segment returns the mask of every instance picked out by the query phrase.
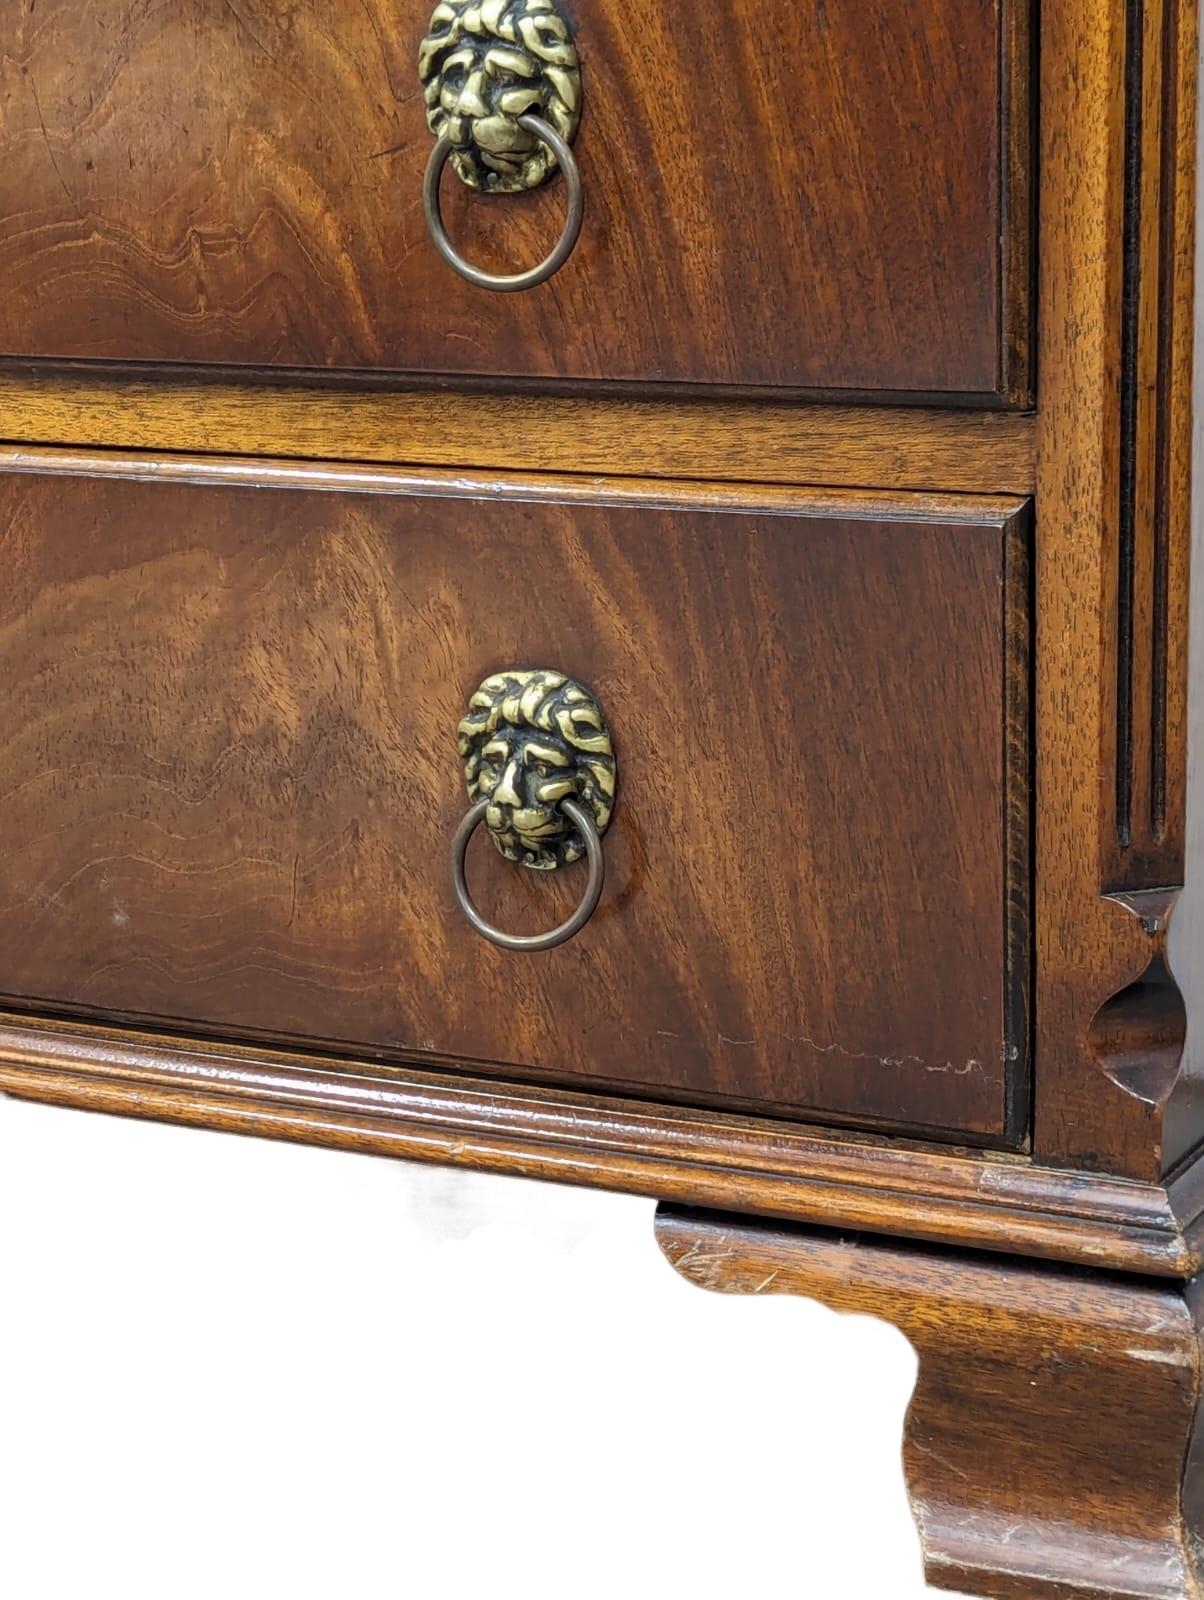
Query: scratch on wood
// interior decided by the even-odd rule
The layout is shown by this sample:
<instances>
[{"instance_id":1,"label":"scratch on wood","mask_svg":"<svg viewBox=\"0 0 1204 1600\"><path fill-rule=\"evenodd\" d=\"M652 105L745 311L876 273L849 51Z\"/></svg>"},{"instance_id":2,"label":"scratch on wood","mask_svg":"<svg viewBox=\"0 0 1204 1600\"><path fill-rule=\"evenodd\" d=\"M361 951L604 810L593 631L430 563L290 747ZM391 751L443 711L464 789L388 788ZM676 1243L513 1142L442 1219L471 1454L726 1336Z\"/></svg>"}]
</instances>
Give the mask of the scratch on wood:
<instances>
[{"instance_id":1,"label":"scratch on wood","mask_svg":"<svg viewBox=\"0 0 1204 1600\"><path fill-rule=\"evenodd\" d=\"M298 880L301 858L300 853L295 853L292 876L290 910L286 926L291 928L294 923L297 909L298 887Z\"/></svg>"},{"instance_id":2,"label":"scratch on wood","mask_svg":"<svg viewBox=\"0 0 1204 1600\"><path fill-rule=\"evenodd\" d=\"M964 1481L969 1481L969 1475L938 1451L930 1446L922 1444L913 1436L910 1442L913 1449L935 1461L945 1469Z\"/></svg>"},{"instance_id":3,"label":"scratch on wood","mask_svg":"<svg viewBox=\"0 0 1204 1600\"><path fill-rule=\"evenodd\" d=\"M931 1062L914 1055L889 1056L868 1052L849 1050L836 1041L823 1046L804 1033L783 1035L790 1043L802 1043L819 1054L838 1054L849 1060L873 1061L888 1067L899 1067L907 1065L916 1065L927 1071L963 1076L980 1069L981 1063L975 1058L969 1058L960 1066L949 1060L943 1063Z\"/></svg>"},{"instance_id":4,"label":"scratch on wood","mask_svg":"<svg viewBox=\"0 0 1204 1600\"><path fill-rule=\"evenodd\" d=\"M1181 1357L1179 1352L1170 1350L1156 1350L1133 1348L1127 1348L1124 1354L1132 1359L1147 1362L1174 1365L1180 1364Z\"/></svg>"},{"instance_id":5,"label":"scratch on wood","mask_svg":"<svg viewBox=\"0 0 1204 1600\"><path fill-rule=\"evenodd\" d=\"M736 1252L731 1248L707 1251L697 1239L684 1254L674 1259L673 1264L676 1270L686 1276L699 1287L715 1290L722 1288L722 1281L719 1269L721 1264L734 1258Z\"/></svg>"},{"instance_id":6,"label":"scratch on wood","mask_svg":"<svg viewBox=\"0 0 1204 1600\"><path fill-rule=\"evenodd\" d=\"M29 82L44 143L56 176L62 189L78 218L83 219L83 213L75 197L64 178L50 139L43 115L36 83L31 74Z\"/></svg>"}]
</instances>

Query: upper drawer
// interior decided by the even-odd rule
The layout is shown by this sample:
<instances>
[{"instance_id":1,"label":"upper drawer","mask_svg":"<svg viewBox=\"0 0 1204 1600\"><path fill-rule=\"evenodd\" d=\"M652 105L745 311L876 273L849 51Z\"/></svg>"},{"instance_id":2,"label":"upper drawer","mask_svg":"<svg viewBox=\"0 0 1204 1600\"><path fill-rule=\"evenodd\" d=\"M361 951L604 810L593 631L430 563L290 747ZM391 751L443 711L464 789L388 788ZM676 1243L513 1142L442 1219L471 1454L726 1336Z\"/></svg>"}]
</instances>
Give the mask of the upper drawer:
<instances>
[{"instance_id":1,"label":"upper drawer","mask_svg":"<svg viewBox=\"0 0 1204 1600\"><path fill-rule=\"evenodd\" d=\"M571 0L581 70L583 114L573 147L585 191L585 225L573 255L546 285L505 295L465 283L436 254L424 221L420 191L431 145L416 57L430 18L430 0L188 0L150 7L123 0L0 0L0 352L18 356L389 370L417 373L732 385L885 395L909 392L1008 402L1027 397L1027 0L810 0L775 8L740 0L699 7L661 0L635 10L624 0ZM561 228L566 188L560 176L533 194L479 196L447 171L441 188L448 233L466 256L490 270L514 271L537 262ZM533 0L498 0L499 15Z\"/></svg>"}]
</instances>

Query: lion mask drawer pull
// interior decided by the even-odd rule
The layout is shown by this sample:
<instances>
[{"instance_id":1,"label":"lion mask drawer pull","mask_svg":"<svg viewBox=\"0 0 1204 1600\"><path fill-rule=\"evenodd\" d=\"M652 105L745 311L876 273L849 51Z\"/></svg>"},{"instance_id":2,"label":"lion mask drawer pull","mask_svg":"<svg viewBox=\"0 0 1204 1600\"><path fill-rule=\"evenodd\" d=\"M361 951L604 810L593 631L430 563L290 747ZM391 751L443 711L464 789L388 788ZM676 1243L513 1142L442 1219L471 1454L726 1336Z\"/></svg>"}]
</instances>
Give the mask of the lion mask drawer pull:
<instances>
[{"instance_id":1,"label":"lion mask drawer pull","mask_svg":"<svg viewBox=\"0 0 1204 1600\"><path fill-rule=\"evenodd\" d=\"M418 68L424 87L428 125L437 138L426 168L423 189L424 214L434 243L446 262L467 281L502 293L528 289L546 281L564 264L576 244L583 218L583 193L579 171L570 147L581 113L581 79L578 58L568 21L551 0L442 0L432 15L428 34L420 46ZM448 160L459 178L471 188L492 196L523 192L540 186L560 168L567 184L567 214L560 237L549 255L534 268L512 275L491 274L469 263L452 245L442 219L439 183Z\"/></svg>"},{"instance_id":2,"label":"lion mask drawer pull","mask_svg":"<svg viewBox=\"0 0 1204 1600\"><path fill-rule=\"evenodd\" d=\"M457 903L476 932L504 949L529 952L550 950L580 932L596 908L603 887L604 859L601 841L613 812L617 772L611 737L598 702L586 688L560 672L544 669L504 671L487 677L469 701L469 710L458 729L458 746L471 805L454 835L451 856L452 886ZM512 935L487 923L470 899L465 877L465 858L470 838L482 822L502 855L532 870L556 871L586 856L589 870L584 894L573 914L561 925L541 935Z\"/></svg>"}]
</instances>

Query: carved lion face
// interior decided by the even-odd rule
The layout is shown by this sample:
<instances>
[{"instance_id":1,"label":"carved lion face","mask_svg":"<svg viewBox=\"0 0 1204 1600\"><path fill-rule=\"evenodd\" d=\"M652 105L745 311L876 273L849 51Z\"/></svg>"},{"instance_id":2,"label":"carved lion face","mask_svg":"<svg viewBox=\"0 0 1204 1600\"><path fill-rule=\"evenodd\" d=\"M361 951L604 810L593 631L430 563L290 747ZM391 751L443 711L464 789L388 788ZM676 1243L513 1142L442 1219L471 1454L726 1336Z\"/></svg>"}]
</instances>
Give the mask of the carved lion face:
<instances>
[{"instance_id":1,"label":"carved lion face","mask_svg":"<svg viewBox=\"0 0 1204 1600\"><path fill-rule=\"evenodd\" d=\"M452 164L459 177L469 186L491 193L512 193L536 187L554 171L557 161L549 148L517 125L518 116L531 113L544 119L568 141L575 135L580 109L581 87L577 53L566 22L551 0L442 0L432 14L429 32L419 50L419 73L424 83L428 125L437 136L447 133L453 142Z\"/></svg>"},{"instance_id":2,"label":"carved lion face","mask_svg":"<svg viewBox=\"0 0 1204 1600\"><path fill-rule=\"evenodd\" d=\"M537 870L550 870L581 858L585 841L558 807L563 798L574 798L592 815L600 835L610 822L615 793L615 763L610 735L597 702L581 685L552 670L504 672L487 678L472 697L469 712L460 725L458 743L471 800L489 799L485 823L499 850L505 857Z\"/></svg>"}]
</instances>

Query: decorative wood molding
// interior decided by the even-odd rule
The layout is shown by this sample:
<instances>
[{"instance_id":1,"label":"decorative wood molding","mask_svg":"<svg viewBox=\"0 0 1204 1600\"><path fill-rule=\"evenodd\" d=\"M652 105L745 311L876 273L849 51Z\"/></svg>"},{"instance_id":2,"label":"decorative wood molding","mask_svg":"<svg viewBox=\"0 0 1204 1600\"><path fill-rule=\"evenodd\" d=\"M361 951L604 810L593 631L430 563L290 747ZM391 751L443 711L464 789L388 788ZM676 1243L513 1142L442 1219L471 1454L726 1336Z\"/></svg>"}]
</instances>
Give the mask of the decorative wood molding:
<instances>
[{"instance_id":1,"label":"decorative wood molding","mask_svg":"<svg viewBox=\"0 0 1204 1600\"><path fill-rule=\"evenodd\" d=\"M1168 964L1168 926L1178 896L1176 891L1147 890L1114 897L1140 922L1150 942L1150 960L1144 972L1130 985L1106 1001L1091 1022L1091 1042L1100 1067L1120 1089L1143 1102L1153 1112L1162 1112L1178 1084L1186 1038L1187 1013L1182 992Z\"/></svg>"},{"instance_id":2,"label":"decorative wood molding","mask_svg":"<svg viewBox=\"0 0 1204 1600\"><path fill-rule=\"evenodd\" d=\"M590 473L898 489L1031 493L1035 480L1035 419L1029 414L699 398L667 400L535 393L364 382L354 386L310 375L303 381L256 381L249 375L147 372L51 371L0 363L0 438L15 443L52 444L85 439L99 447L446 466L462 466L464 437L472 437L475 468Z\"/></svg>"},{"instance_id":3,"label":"decorative wood molding","mask_svg":"<svg viewBox=\"0 0 1204 1600\"><path fill-rule=\"evenodd\" d=\"M1115 524L1116 639L1114 844L1105 851L1105 884L1118 889L1157 888L1182 882L1185 784L1186 604L1190 525L1191 342L1194 244L1195 54L1193 0L1127 0L1125 11L1125 106L1119 373L1119 475Z\"/></svg>"},{"instance_id":4,"label":"decorative wood molding","mask_svg":"<svg viewBox=\"0 0 1204 1600\"><path fill-rule=\"evenodd\" d=\"M966 496L936 491L899 496L893 492L835 487L801 494L797 488L759 483L713 483L620 475L605 477L563 473L554 477L501 470L421 468L212 455L175 455L149 452L0 445L0 472L278 489L343 494L413 494L454 499L499 498L521 501L610 506L633 504L668 509L718 509L764 516L824 516L846 514L894 522L962 522L972 505L975 515L1005 522L1026 515L1027 501L1004 492Z\"/></svg>"},{"instance_id":5,"label":"decorative wood molding","mask_svg":"<svg viewBox=\"0 0 1204 1600\"><path fill-rule=\"evenodd\" d=\"M1031 508L1013 525L1005 545L1005 625L1007 634L1003 682L1004 715L1005 899L1005 1050L1016 1069L1010 1076L1011 1099L1006 1122L1026 1144L1031 1127L1034 1061L1032 1052L1034 971L1033 948L1033 826L1034 806L1032 690L1032 645L1034 622L1031 569L1034 530Z\"/></svg>"},{"instance_id":6,"label":"decorative wood molding","mask_svg":"<svg viewBox=\"0 0 1204 1600\"><path fill-rule=\"evenodd\" d=\"M1188 1277L1204 1262L1204 1163L1196 1163L1169 1187L1042 1168L1019 1156L937 1148L903 1140L839 1134L787 1122L652 1105L629 1099L515 1085L380 1063L198 1041L68 1022L46 1022L0 1016L0 1093L53 1104L381 1155L594 1186L693 1205L1011 1253L1150 1275Z\"/></svg>"},{"instance_id":7,"label":"decorative wood molding","mask_svg":"<svg viewBox=\"0 0 1204 1600\"><path fill-rule=\"evenodd\" d=\"M1042 8L1041 410L1039 420L1036 584L1040 599L1035 673L1037 744L1037 1003L1034 1153L1042 1161L1106 1169L1156 1181L1204 1139L1204 1107L1186 1082L1186 975L1167 964L1167 928L1177 889L1185 882L1186 720L1191 468L1192 297L1194 288L1197 33L1196 0L1114 0L1102 10L1088 0L1053 0Z\"/></svg>"},{"instance_id":8,"label":"decorative wood molding","mask_svg":"<svg viewBox=\"0 0 1204 1600\"><path fill-rule=\"evenodd\" d=\"M1204 1592L1204 1563L1197 1532L1202 1495L1200 1285L1181 1288L1039 1268L1008 1260L952 1254L662 1207L657 1213L657 1239L671 1264L689 1281L708 1290L740 1294L789 1293L816 1299L836 1310L884 1318L899 1327L919 1354L919 1376L905 1425L904 1465L930 1582L960 1591L1026 1600L1133 1600L1198 1600Z\"/></svg>"}]
</instances>

